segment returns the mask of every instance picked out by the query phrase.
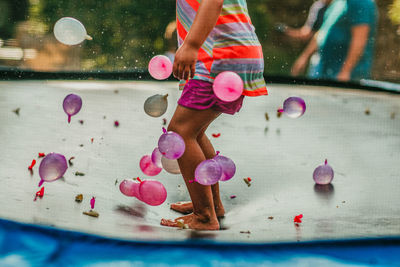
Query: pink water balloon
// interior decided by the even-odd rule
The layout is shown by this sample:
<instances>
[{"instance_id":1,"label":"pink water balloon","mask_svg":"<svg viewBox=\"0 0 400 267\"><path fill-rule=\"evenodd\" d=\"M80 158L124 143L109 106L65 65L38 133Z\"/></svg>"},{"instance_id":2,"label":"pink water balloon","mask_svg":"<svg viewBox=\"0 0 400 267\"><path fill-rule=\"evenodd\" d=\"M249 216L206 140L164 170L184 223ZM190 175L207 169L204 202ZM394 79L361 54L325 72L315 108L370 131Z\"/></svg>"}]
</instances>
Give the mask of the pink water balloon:
<instances>
[{"instance_id":1,"label":"pink water balloon","mask_svg":"<svg viewBox=\"0 0 400 267\"><path fill-rule=\"evenodd\" d=\"M213 89L216 96L220 99L227 102L231 102L236 100L242 95L243 89L243 82L240 76L234 72L228 71L224 71L216 76L216 77L213 84Z\"/></svg>"},{"instance_id":2,"label":"pink water balloon","mask_svg":"<svg viewBox=\"0 0 400 267\"><path fill-rule=\"evenodd\" d=\"M169 159L165 157L162 157L161 160L162 165L163 169L167 171L168 173L175 174L179 174L181 173L179 165L176 159Z\"/></svg>"},{"instance_id":3,"label":"pink water balloon","mask_svg":"<svg viewBox=\"0 0 400 267\"><path fill-rule=\"evenodd\" d=\"M162 168L162 164L161 161L162 155L157 146L153 151L151 157L152 162L157 166L161 168Z\"/></svg>"},{"instance_id":4,"label":"pink water balloon","mask_svg":"<svg viewBox=\"0 0 400 267\"><path fill-rule=\"evenodd\" d=\"M140 166L140 168L145 175L152 176L158 175L162 170L162 168L153 163L150 155L146 155L142 157L139 164Z\"/></svg>"},{"instance_id":5,"label":"pink water balloon","mask_svg":"<svg viewBox=\"0 0 400 267\"><path fill-rule=\"evenodd\" d=\"M140 193L139 195L139 190L140 182L132 180L123 180L120 184L119 188L120 188L121 193L127 196L131 197L135 197L141 200Z\"/></svg>"},{"instance_id":6,"label":"pink water balloon","mask_svg":"<svg viewBox=\"0 0 400 267\"><path fill-rule=\"evenodd\" d=\"M148 70L151 76L154 78L158 80L162 80L166 79L171 75L173 66L169 58L163 55L158 55L153 57L150 61L148 66Z\"/></svg>"},{"instance_id":7,"label":"pink water balloon","mask_svg":"<svg viewBox=\"0 0 400 267\"><path fill-rule=\"evenodd\" d=\"M325 164L319 166L314 170L313 174L313 178L316 184L323 185L330 184L334 176L334 172L331 166L329 164L328 166L327 160L325 160Z\"/></svg>"},{"instance_id":8,"label":"pink water balloon","mask_svg":"<svg viewBox=\"0 0 400 267\"><path fill-rule=\"evenodd\" d=\"M79 112L82 106L82 100L80 96L73 94L68 94L64 99L63 104L63 108L65 112L68 116L68 123L70 123L71 119L71 117Z\"/></svg>"},{"instance_id":9,"label":"pink water balloon","mask_svg":"<svg viewBox=\"0 0 400 267\"><path fill-rule=\"evenodd\" d=\"M167 192L165 188L161 182L154 180L145 180L140 183L139 191L142 201L149 205L153 206L157 206L163 204L167 197Z\"/></svg>"},{"instance_id":10,"label":"pink water balloon","mask_svg":"<svg viewBox=\"0 0 400 267\"><path fill-rule=\"evenodd\" d=\"M220 165L216 160L212 159L207 159L209 160L205 160L198 165L195 170L195 181L203 185L212 185L218 182L222 175L222 169Z\"/></svg>"},{"instance_id":11,"label":"pink water balloon","mask_svg":"<svg viewBox=\"0 0 400 267\"><path fill-rule=\"evenodd\" d=\"M278 110L278 112L282 112L286 114L288 117L293 118L297 118L301 116L305 113L306 109L306 105L304 100L302 98L298 97L290 97L285 100L283 104L283 108Z\"/></svg>"},{"instance_id":12,"label":"pink water balloon","mask_svg":"<svg viewBox=\"0 0 400 267\"><path fill-rule=\"evenodd\" d=\"M158 141L158 148L162 155L167 158L170 159L176 159L180 158L183 154L185 150L185 143L182 137L178 134L172 131L167 132L165 128L163 128L163 132L164 132L160 137Z\"/></svg>"},{"instance_id":13,"label":"pink water balloon","mask_svg":"<svg viewBox=\"0 0 400 267\"><path fill-rule=\"evenodd\" d=\"M223 156L219 155L219 151L217 151L217 154L213 159L219 163L222 169L222 174L220 178L220 181L226 181L231 179L234 175L236 171L236 167L234 163L230 158Z\"/></svg>"},{"instance_id":14,"label":"pink water balloon","mask_svg":"<svg viewBox=\"0 0 400 267\"><path fill-rule=\"evenodd\" d=\"M47 182L51 182L56 180L62 177L65 173L68 168L67 162L66 158L62 155L57 153L48 153L42 160L39 167L39 175L41 178L40 186L44 181Z\"/></svg>"}]
</instances>

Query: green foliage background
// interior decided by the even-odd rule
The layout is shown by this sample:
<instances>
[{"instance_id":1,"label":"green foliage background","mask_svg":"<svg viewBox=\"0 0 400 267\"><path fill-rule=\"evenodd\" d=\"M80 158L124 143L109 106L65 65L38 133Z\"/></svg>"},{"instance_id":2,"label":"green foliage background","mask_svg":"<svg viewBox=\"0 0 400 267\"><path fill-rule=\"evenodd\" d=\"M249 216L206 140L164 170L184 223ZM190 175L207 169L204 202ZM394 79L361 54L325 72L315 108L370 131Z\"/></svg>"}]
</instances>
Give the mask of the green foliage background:
<instances>
[{"instance_id":1,"label":"green foliage background","mask_svg":"<svg viewBox=\"0 0 400 267\"><path fill-rule=\"evenodd\" d=\"M119 71L139 69L145 68L149 59L154 55L164 53L167 49L167 42L163 39L166 26L175 19L175 8L176 0L37 0L31 1L33 3L31 18L45 24L49 33L52 31L52 27L59 18L66 16L75 17L84 23L89 34L93 37L93 41L84 42L82 52L82 70L104 70ZM289 40L273 30L273 25L278 22L283 22L293 27L300 27L304 23L313 0L247 0L249 11L258 36L263 46L265 62L265 73L272 75L288 75L292 64L306 44ZM400 24L400 0L377 0L380 18L376 46L376 55L373 73L376 78L390 80L399 80L400 70L399 50L398 46L399 37L396 33L397 28L394 24Z\"/></svg>"}]
</instances>

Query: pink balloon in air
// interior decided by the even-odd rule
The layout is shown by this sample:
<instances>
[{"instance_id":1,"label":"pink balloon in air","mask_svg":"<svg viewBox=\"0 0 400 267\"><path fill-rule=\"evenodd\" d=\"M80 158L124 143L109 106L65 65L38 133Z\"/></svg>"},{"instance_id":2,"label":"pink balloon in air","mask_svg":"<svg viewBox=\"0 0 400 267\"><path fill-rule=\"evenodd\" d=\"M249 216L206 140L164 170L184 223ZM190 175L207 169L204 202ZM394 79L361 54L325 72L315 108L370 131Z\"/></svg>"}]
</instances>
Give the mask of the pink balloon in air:
<instances>
[{"instance_id":1,"label":"pink balloon in air","mask_svg":"<svg viewBox=\"0 0 400 267\"><path fill-rule=\"evenodd\" d=\"M140 168L145 175L152 176L158 175L161 172L162 168L157 166L157 165L152 162L152 159L150 155L146 155L142 157L140 161Z\"/></svg>"},{"instance_id":2,"label":"pink balloon in air","mask_svg":"<svg viewBox=\"0 0 400 267\"><path fill-rule=\"evenodd\" d=\"M121 193L127 196L131 197L135 197L141 200L140 193L139 195L139 190L140 182L139 182L132 180L123 180L120 184L120 189Z\"/></svg>"},{"instance_id":3,"label":"pink balloon in air","mask_svg":"<svg viewBox=\"0 0 400 267\"><path fill-rule=\"evenodd\" d=\"M283 105L283 109L278 109L278 112L282 112L286 114L288 117L293 118L297 118L301 116L305 113L306 109L306 105L304 100L302 98L298 97L289 97L284 101Z\"/></svg>"},{"instance_id":4,"label":"pink balloon in air","mask_svg":"<svg viewBox=\"0 0 400 267\"><path fill-rule=\"evenodd\" d=\"M226 181L232 178L234 175L236 171L236 167L234 163L230 158L223 156L219 155L219 151L217 151L217 154L213 159L219 163L222 169L222 174L220 180L221 181Z\"/></svg>"},{"instance_id":5,"label":"pink balloon in air","mask_svg":"<svg viewBox=\"0 0 400 267\"><path fill-rule=\"evenodd\" d=\"M213 159L208 159L210 160L205 160L203 161L196 167L195 172L195 181L203 185L212 185L218 182L220 179L222 175L222 169L220 165L217 161Z\"/></svg>"},{"instance_id":6,"label":"pink balloon in air","mask_svg":"<svg viewBox=\"0 0 400 267\"><path fill-rule=\"evenodd\" d=\"M163 204L167 197L167 192L165 188L161 182L154 180L145 180L140 183L139 191L142 201L149 205L153 206L157 206Z\"/></svg>"},{"instance_id":7,"label":"pink balloon in air","mask_svg":"<svg viewBox=\"0 0 400 267\"><path fill-rule=\"evenodd\" d=\"M82 100L80 96L73 94L68 94L64 99L63 104L63 108L65 112L68 116L68 123L70 123L71 119L71 117L79 112L82 106Z\"/></svg>"},{"instance_id":8,"label":"pink balloon in air","mask_svg":"<svg viewBox=\"0 0 400 267\"><path fill-rule=\"evenodd\" d=\"M224 71L216 76L216 77L213 84L213 89L216 96L223 101L230 102L237 100L242 94L243 90L243 82L240 76L234 72L228 71Z\"/></svg>"},{"instance_id":9,"label":"pink balloon in air","mask_svg":"<svg viewBox=\"0 0 400 267\"><path fill-rule=\"evenodd\" d=\"M151 157L152 162L157 166L161 168L162 168L162 164L161 161L162 155L157 146L153 151Z\"/></svg>"},{"instance_id":10,"label":"pink balloon in air","mask_svg":"<svg viewBox=\"0 0 400 267\"><path fill-rule=\"evenodd\" d=\"M330 165L328 165L327 160L325 160L325 164L323 165L318 166L314 171L313 174L313 178L316 184L323 185L330 184L334 176L334 172Z\"/></svg>"},{"instance_id":11,"label":"pink balloon in air","mask_svg":"<svg viewBox=\"0 0 400 267\"><path fill-rule=\"evenodd\" d=\"M180 158L183 154L185 150L185 143L182 137L178 134L172 131L167 132L167 131L163 126L163 132L164 132L160 137L158 141L158 148L162 155L167 158L170 159L176 159Z\"/></svg>"},{"instance_id":12,"label":"pink balloon in air","mask_svg":"<svg viewBox=\"0 0 400 267\"><path fill-rule=\"evenodd\" d=\"M169 58L163 55L157 55L152 58L149 63L148 68L150 75L154 78L158 80L162 80L166 79L171 75L173 66Z\"/></svg>"},{"instance_id":13,"label":"pink balloon in air","mask_svg":"<svg viewBox=\"0 0 400 267\"><path fill-rule=\"evenodd\" d=\"M68 167L66 159L63 155L55 153L48 153L43 159L40 164L39 169L39 175L41 179L39 186L45 181L46 182L51 182L56 180L62 177L65 173Z\"/></svg>"}]
</instances>

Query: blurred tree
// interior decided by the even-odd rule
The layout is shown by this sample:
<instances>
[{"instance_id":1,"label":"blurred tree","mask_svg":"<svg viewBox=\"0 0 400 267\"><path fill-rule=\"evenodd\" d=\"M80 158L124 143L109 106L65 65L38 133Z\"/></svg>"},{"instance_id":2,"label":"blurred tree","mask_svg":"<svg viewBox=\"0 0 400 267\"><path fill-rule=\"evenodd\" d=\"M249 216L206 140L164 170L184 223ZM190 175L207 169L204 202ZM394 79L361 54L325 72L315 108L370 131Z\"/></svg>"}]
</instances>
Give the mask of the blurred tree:
<instances>
[{"instance_id":1,"label":"blurred tree","mask_svg":"<svg viewBox=\"0 0 400 267\"><path fill-rule=\"evenodd\" d=\"M26 19L28 14L28 4L29 6L28 0L0 0L0 38L8 38L12 37L14 32L15 28L17 22L22 21Z\"/></svg>"},{"instance_id":2,"label":"blurred tree","mask_svg":"<svg viewBox=\"0 0 400 267\"><path fill-rule=\"evenodd\" d=\"M146 67L148 61L153 55L165 52L163 37L165 29L169 22L175 19L175 0L154 0L150 1L136 0L119 0L107 1L87 0L83 1L79 0L41 0L40 5L40 13L47 23L53 25L60 17L70 16L80 20L85 26L89 34L93 37L93 41L85 42L85 47L83 56L84 68L110 70L129 70Z\"/></svg>"}]
</instances>

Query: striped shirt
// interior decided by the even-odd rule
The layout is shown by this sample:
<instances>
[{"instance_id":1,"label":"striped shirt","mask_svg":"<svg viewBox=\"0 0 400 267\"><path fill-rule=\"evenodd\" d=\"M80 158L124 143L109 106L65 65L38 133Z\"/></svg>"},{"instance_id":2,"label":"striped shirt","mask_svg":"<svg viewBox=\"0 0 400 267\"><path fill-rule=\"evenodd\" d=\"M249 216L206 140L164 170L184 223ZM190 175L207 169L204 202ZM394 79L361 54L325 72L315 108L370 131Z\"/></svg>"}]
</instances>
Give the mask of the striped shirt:
<instances>
[{"instance_id":1,"label":"striped shirt","mask_svg":"<svg viewBox=\"0 0 400 267\"><path fill-rule=\"evenodd\" d=\"M243 95L252 96L266 95L267 91L263 75L264 69L264 65L262 49L249 16L247 8L246 0L224 0L222 11L215 26L199 50L194 79L213 82L218 73L225 71L232 71L240 75L244 83L244 88ZM200 4L201 0L177 0L177 22L178 44L181 46L193 22ZM187 81L181 81L180 86L183 87Z\"/></svg>"}]
</instances>

